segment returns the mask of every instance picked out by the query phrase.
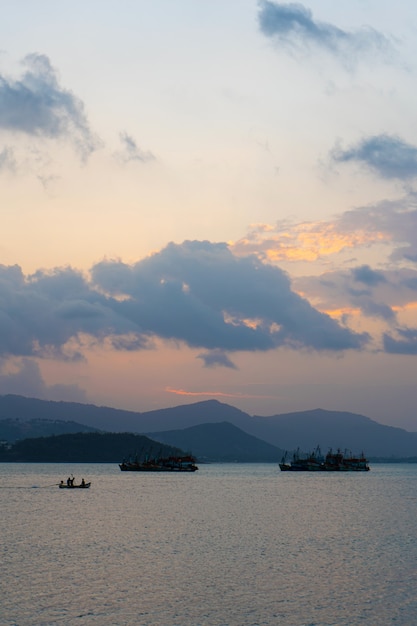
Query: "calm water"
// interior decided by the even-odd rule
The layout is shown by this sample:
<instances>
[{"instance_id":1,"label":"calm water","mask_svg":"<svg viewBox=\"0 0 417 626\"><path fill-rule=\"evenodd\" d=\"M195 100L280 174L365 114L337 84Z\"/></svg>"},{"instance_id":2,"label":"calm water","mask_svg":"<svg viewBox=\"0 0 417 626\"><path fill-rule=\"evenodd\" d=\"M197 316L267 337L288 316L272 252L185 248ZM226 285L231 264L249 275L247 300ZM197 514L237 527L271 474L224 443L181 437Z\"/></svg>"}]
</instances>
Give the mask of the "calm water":
<instances>
[{"instance_id":1,"label":"calm water","mask_svg":"<svg viewBox=\"0 0 417 626\"><path fill-rule=\"evenodd\" d=\"M0 626L95 626L261 626L373 626L414 626L417 622L417 465L374 465L367 474L298 474L280 473L277 465L202 465L194 475L121 473L116 465L0 464ZM60 491L55 484L70 473L93 482L90 490Z\"/></svg>"}]
</instances>

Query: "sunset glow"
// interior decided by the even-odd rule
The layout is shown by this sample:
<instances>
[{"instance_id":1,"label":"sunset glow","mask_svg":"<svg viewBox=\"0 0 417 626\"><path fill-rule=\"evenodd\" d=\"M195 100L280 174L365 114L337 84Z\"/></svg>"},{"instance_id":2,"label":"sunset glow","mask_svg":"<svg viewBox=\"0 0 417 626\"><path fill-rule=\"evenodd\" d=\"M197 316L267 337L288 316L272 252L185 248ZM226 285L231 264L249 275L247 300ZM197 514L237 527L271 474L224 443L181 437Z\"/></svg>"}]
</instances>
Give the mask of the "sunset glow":
<instances>
[{"instance_id":1,"label":"sunset glow","mask_svg":"<svg viewBox=\"0 0 417 626\"><path fill-rule=\"evenodd\" d=\"M354 2L344 7L318 0L306 5L248 1L225 3L155 2L104 3L46 3L41 12L37 3L10 4L2 14L0 72L0 157L2 232L0 244L0 393L85 402L142 411L215 397L254 414L270 415L319 406L359 412L381 422L417 430L417 316L417 134L415 120L417 40L412 30L410 2L383 7L371 2ZM392 411L393 385L400 398Z\"/></svg>"}]
</instances>

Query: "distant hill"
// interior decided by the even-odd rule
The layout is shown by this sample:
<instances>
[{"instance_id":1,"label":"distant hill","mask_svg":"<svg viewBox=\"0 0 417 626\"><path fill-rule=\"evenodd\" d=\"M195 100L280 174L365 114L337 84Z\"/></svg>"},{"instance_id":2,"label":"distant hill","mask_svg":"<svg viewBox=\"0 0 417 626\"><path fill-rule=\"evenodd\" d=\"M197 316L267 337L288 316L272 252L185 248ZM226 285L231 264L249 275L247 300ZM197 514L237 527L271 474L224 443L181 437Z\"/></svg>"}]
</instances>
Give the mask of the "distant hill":
<instances>
[{"instance_id":1,"label":"distant hill","mask_svg":"<svg viewBox=\"0 0 417 626\"><path fill-rule=\"evenodd\" d=\"M232 406L213 400L141 413L106 407L99 407L94 405L68 402L47 401L10 394L0 396L0 421L8 418L24 420L41 419L70 421L74 420L78 422L97 429L113 432L134 432L141 433L153 431L162 431L189 427L194 425L224 421L235 423L238 427L246 421L252 421L249 415Z\"/></svg>"},{"instance_id":2,"label":"distant hill","mask_svg":"<svg viewBox=\"0 0 417 626\"><path fill-rule=\"evenodd\" d=\"M141 425L151 426L154 432L165 431L173 428L178 429L183 429L202 424L211 423L228 422L246 431L253 420L248 414L230 405L214 400L208 400L187 405L183 405L141 413L138 420ZM150 428L146 428L144 432L152 430Z\"/></svg>"},{"instance_id":3,"label":"distant hill","mask_svg":"<svg viewBox=\"0 0 417 626\"><path fill-rule=\"evenodd\" d=\"M104 430L114 432L142 432L138 420L141 414L133 412L106 407L99 407L94 405L71 402L42 400L11 394L0 396L0 420L11 418L25 421L35 419L40 419L68 421L75 421L99 430Z\"/></svg>"},{"instance_id":4,"label":"distant hill","mask_svg":"<svg viewBox=\"0 0 417 626\"><path fill-rule=\"evenodd\" d=\"M113 432L156 433L186 429L204 424L217 424L225 421L248 434L278 448L290 451L299 448L303 451L309 451L320 445L324 453L330 448L348 449L355 454L363 451L369 457L389 457L404 458L417 456L417 433L411 433L403 429L382 425L364 416L346 412L317 409L307 411L273 415L269 417L252 416L232 406L213 400L140 413L77 403L51 402L11 395L0 396L0 419L17 418L21 420L42 419L74 421L96 429ZM220 434L218 444L222 443Z\"/></svg>"},{"instance_id":5,"label":"distant hill","mask_svg":"<svg viewBox=\"0 0 417 626\"><path fill-rule=\"evenodd\" d=\"M138 456L143 459L146 454L164 456L177 455L182 452L178 448L153 441L146 436L127 433L77 433L47 437L42 437L20 440L9 448L0 447L0 461L15 462L38 462L97 463L120 463L124 458Z\"/></svg>"},{"instance_id":6,"label":"distant hill","mask_svg":"<svg viewBox=\"0 0 417 626\"><path fill-rule=\"evenodd\" d=\"M63 435L22 439L9 446L0 447L0 461L41 462L72 462L119 463L125 458L137 456L142 459L146 456L160 456L187 453L191 453L201 462L278 462L283 452L271 445L247 434L231 424L221 423L219 424L206 424L176 431L157 433L154 438L151 433L147 436L128 433L75 433Z\"/></svg>"},{"instance_id":7,"label":"distant hill","mask_svg":"<svg viewBox=\"0 0 417 626\"><path fill-rule=\"evenodd\" d=\"M292 450L299 447L302 451L311 450L319 444L325 453L329 448L347 450L356 454L363 451L368 457L412 457L417 456L417 433L411 433L400 428L382 425L365 416L344 412L315 409L315 410L278 415L270 417L253 417L258 426L254 430L259 437L266 440L275 445L285 445L285 449Z\"/></svg>"},{"instance_id":8,"label":"distant hill","mask_svg":"<svg viewBox=\"0 0 417 626\"><path fill-rule=\"evenodd\" d=\"M83 432L97 432L97 429L72 421L53 420L41 419L33 419L25 421L9 418L0 420L0 441L5 441L12 443L18 440L27 438Z\"/></svg>"},{"instance_id":9,"label":"distant hill","mask_svg":"<svg viewBox=\"0 0 417 626\"><path fill-rule=\"evenodd\" d=\"M148 437L167 444L175 446L190 452L197 457L199 461L226 462L279 462L284 452L276 447L246 433L232 424L225 422L219 423L208 423L190 427L185 429L152 433L148 433Z\"/></svg>"}]
</instances>

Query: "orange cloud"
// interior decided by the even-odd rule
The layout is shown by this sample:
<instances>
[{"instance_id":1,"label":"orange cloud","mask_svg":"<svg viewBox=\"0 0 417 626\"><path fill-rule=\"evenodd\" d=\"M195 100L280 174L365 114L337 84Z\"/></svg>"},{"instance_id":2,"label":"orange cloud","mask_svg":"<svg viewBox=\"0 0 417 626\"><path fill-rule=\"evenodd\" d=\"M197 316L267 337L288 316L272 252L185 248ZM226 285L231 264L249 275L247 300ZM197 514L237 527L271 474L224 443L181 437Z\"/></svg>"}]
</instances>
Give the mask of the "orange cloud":
<instances>
[{"instance_id":1,"label":"orange cloud","mask_svg":"<svg viewBox=\"0 0 417 626\"><path fill-rule=\"evenodd\" d=\"M245 394L239 393L228 393L216 391L204 391L194 392L188 391L181 389L174 389L166 386L165 390L166 392L175 394L176 395L191 396L195 397L196 396L223 397L234 398L273 398L276 396L264 395Z\"/></svg>"},{"instance_id":2,"label":"orange cloud","mask_svg":"<svg viewBox=\"0 0 417 626\"><path fill-rule=\"evenodd\" d=\"M372 232L361 229L347 233L338 231L337 224L328 222L305 222L298 224L279 223L274 227L263 224L255 225L250 233L245 237L231 244L234 254L245 254L252 253L259 254L270 261L312 261L341 252L346 249L378 243L391 241L391 237L388 233L378 232Z\"/></svg>"},{"instance_id":3,"label":"orange cloud","mask_svg":"<svg viewBox=\"0 0 417 626\"><path fill-rule=\"evenodd\" d=\"M335 309L326 309L328 310L321 309L321 312L325 313L331 317L337 319L347 316L358 316L362 313L359 308L347 307L342 307Z\"/></svg>"},{"instance_id":4,"label":"orange cloud","mask_svg":"<svg viewBox=\"0 0 417 626\"><path fill-rule=\"evenodd\" d=\"M392 309L397 312L415 310L413 309L417 309L417 302L410 302L403 305L398 305L392 306Z\"/></svg>"}]
</instances>

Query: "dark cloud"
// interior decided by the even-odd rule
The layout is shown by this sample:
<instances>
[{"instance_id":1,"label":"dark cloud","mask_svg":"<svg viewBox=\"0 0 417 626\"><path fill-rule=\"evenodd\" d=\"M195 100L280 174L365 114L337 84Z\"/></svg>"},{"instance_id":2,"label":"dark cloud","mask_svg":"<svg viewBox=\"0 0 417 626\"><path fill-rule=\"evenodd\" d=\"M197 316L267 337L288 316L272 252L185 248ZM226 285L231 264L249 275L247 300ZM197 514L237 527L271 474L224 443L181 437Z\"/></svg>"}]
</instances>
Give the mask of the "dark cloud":
<instances>
[{"instance_id":1,"label":"dark cloud","mask_svg":"<svg viewBox=\"0 0 417 626\"><path fill-rule=\"evenodd\" d=\"M25 277L18 266L8 267L0 266L0 354L20 356L55 356L60 358L77 359L82 358L81 352L74 348L65 347L66 342L83 332L99 339L111 335L111 329L117 326L119 333L134 331L132 324L122 320L114 320L114 314L108 306L104 296L91 289L85 279L80 273L68 268L45 272L40 271L29 277Z\"/></svg>"},{"instance_id":2,"label":"dark cloud","mask_svg":"<svg viewBox=\"0 0 417 626\"><path fill-rule=\"evenodd\" d=\"M365 316L379 318L389 322L392 322L396 320L396 316L394 312L390 306L386 304L372 300L371 298L363 298L359 299L353 300L353 304L357 304Z\"/></svg>"},{"instance_id":3,"label":"dark cloud","mask_svg":"<svg viewBox=\"0 0 417 626\"><path fill-rule=\"evenodd\" d=\"M408 277L404 279L403 284L411 290L416 291L417 291L417 276L411 276L413 277Z\"/></svg>"},{"instance_id":4,"label":"dark cloud","mask_svg":"<svg viewBox=\"0 0 417 626\"><path fill-rule=\"evenodd\" d=\"M319 299L321 308L328 310L334 308L359 309L364 316L382 319L389 323L395 323L396 315L393 308L402 298L404 304L410 300L410 292L405 288L399 290L399 276L397 272L381 271L372 270L367 264L349 270L340 270L328 272L321 276L308 276L294 280L295 287L316 301ZM357 282L364 284L366 288L358 289Z\"/></svg>"},{"instance_id":5,"label":"dark cloud","mask_svg":"<svg viewBox=\"0 0 417 626\"><path fill-rule=\"evenodd\" d=\"M382 282L386 282L386 279L382 272L376 271L371 269L369 265L364 265L352 269L352 274L355 281L360 282L366 285L370 286L374 286Z\"/></svg>"},{"instance_id":6,"label":"dark cloud","mask_svg":"<svg viewBox=\"0 0 417 626\"><path fill-rule=\"evenodd\" d=\"M385 351L392 354L413 355L417 355L417 327L412 329L397 329L397 333L400 339L396 339L386 333L384 336L384 347Z\"/></svg>"},{"instance_id":7,"label":"dark cloud","mask_svg":"<svg viewBox=\"0 0 417 626\"><path fill-rule=\"evenodd\" d=\"M0 267L0 355L47 356L71 359L82 358L82 349L76 340L86 334L93 341L109 341L115 349L136 350L150 347L154 337L183 342L188 345L215 352L203 358L207 365L220 363L222 353L229 351L246 351L269 350L282 346L334 351L363 348L368 338L343 327L330 317L316 310L304 299L292 291L288 276L277 268L262 263L255 257L236 258L225 244L212 244L208 242L186 242L181 245L170 244L164 250L133 265L110 261L100 263L91 268L91 280L71 268L63 268L48 272L40 271L26 278L19 267Z\"/></svg>"},{"instance_id":8,"label":"dark cloud","mask_svg":"<svg viewBox=\"0 0 417 626\"><path fill-rule=\"evenodd\" d=\"M301 4L297 3L283 4L272 2L268 0L260 0L259 5L259 25L263 34L278 41L282 44L291 46L300 45L308 46L313 45L321 48L335 55L357 54L372 50L385 51L389 50L390 44L386 37L369 27L350 32L341 29L331 24L314 20L312 12Z\"/></svg>"},{"instance_id":9,"label":"dark cloud","mask_svg":"<svg viewBox=\"0 0 417 626\"><path fill-rule=\"evenodd\" d=\"M209 368L220 367L218 366L225 367L232 369L237 369L236 365L231 361L227 354L220 350L214 350L209 352L200 354L197 358L201 359L204 363L205 367Z\"/></svg>"},{"instance_id":10,"label":"dark cloud","mask_svg":"<svg viewBox=\"0 0 417 626\"><path fill-rule=\"evenodd\" d=\"M335 162L340 163L356 162L364 165L377 175L386 179L395 179L407 181L417 176L417 147L409 144L397 137L383 134L365 138L361 141L347 150L343 150L338 147L332 151L331 157Z\"/></svg>"},{"instance_id":11,"label":"dark cloud","mask_svg":"<svg viewBox=\"0 0 417 626\"><path fill-rule=\"evenodd\" d=\"M417 288L417 271L408 268L388 269L376 272L380 279L362 289L356 289L355 271L368 266L362 266L353 270L337 270L326 273L320 276L310 276L300 277L294 280L294 288L304 293L308 297L318 303L321 309L330 310L335 309L360 309L363 315L382 319L389 323L392 327L397 324L397 317L396 310L406 310L410 305L414 306Z\"/></svg>"},{"instance_id":12,"label":"dark cloud","mask_svg":"<svg viewBox=\"0 0 417 626\"><path fill-rule=\"evenodd\" d=\"M62 88L59 83L56 73L47 56L38 54L30 54L23 59L26 70L19 79L11 79L0 75L0 129L29 135L55 139L62 138L69 140L74 144L83 158L87 158L98 146L99 142L90 129L82 101L69 91Z\"/></svg>"},{"instance_id":13,"label":"dark cloud","mask_svg":"<svg viewBox=\"0 0 417 626\"><path fill-rule=\"evenodd\" d=\"M231 253L226 244L215 244L193 241L178 245L170 244L162 251L132 266L121 263L103 262L92 268L92 276L95 286L114 298L111 307L121 316L141 328L141 332L151 333L163 338L184 341L190 346L231 351L240 350L269 350L283 345L321 350L342 350L362 347L368 338L363 335L358 335L341 326L330 317L317 311L305 300L293 292L287 275L277 268L262 263L255 257L238 258Z\"/></svg>"},{"instance_id":14,"label":"dark cloud","mask_svg":"<svg viewBox=\"0 0 417 626\"><path fill-rule=\"evenodd\" d=\"M119 162L125 164L133 161L134 162L146 163L155 159L154 155L148 151L143 151L137 144L133 137L125 132L121 132L119 136L122 146L122 150L118 152L114 155Z\"/></svg>"}]
</instances>

